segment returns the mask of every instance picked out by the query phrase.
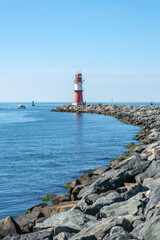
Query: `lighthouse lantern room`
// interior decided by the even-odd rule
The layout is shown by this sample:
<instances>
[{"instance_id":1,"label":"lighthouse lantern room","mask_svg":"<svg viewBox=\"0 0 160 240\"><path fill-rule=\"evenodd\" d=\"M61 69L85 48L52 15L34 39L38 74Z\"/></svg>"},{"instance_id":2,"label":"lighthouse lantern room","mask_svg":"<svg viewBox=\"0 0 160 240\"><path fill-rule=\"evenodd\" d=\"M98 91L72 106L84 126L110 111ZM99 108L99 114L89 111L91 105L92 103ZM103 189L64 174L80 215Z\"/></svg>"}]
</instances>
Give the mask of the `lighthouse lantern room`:
<instances>
[{"instance_id":1,"label":"lighthouse lantern room","mask_svg":"<svg viewBox=\"0 0 160 240\"><path fill-rule=\"evenodd\" d=\"M83 81L82 78L82 74L78 72L75 76L75 81L74 79L75 85L75 91L74 89L75 93L75 102L71 105L84 105L83 98L83 92L82 85Z\"/></svg>"}]
</instances>

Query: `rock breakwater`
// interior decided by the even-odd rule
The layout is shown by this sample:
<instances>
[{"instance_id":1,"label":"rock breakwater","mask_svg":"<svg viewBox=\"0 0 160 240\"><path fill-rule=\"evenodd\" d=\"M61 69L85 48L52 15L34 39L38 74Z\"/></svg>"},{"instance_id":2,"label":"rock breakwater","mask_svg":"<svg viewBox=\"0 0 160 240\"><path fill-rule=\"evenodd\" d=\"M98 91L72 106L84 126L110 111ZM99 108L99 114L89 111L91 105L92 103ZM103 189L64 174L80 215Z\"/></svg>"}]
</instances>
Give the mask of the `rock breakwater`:
<instances>
[{"instance_id":1,"label":"rock breakwater","mask_svg":"<svg viewBox=\"0 0 160 240\"><path fill-rule=\"evenodd\" d=\"M68 194L63 196L49 196L54 206L48 206L40 204L28 210L27 215L14 219L10 217L4 219L0 221L0 236L5 240L49 239L58 240L119 240L123 239L142 240L160 240L160 143L160 107L150 106L127 106L113 105L95 106L91 105L85 106L76 106L66 105L52 110L55 112L71 112L82 113L103 114L109 116L113 116L127 124L140 125L142 128L136 139L141 141L140 145L129 144L130 150L123 156L119 157L111 162L109 166L97 169L81 176L72 182L67 184L68 189Z\"/></svg>"}]
</instances>

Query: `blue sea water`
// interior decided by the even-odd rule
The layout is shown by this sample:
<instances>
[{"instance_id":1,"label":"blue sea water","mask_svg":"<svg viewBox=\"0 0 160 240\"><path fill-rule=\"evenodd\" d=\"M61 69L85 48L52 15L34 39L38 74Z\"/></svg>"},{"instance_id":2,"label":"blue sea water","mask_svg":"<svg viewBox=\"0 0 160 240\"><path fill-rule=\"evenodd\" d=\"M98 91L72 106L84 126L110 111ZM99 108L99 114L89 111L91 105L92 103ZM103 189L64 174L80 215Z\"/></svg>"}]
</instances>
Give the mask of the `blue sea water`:
<instances>
[{"instance_id":1,"label":"blue sea water","mask_svg":"<svg viewBox=\"0 0 160 240\"><path fill-rule=\"evenodd\" d=\"M138 133L140 128L136 126L127 125L112 117L102 115L90 114L62 113L50 112L51 109L60 106L65 103L36 103L36 107L32 107L30 103L25 103L27 110L17 110L18 103L0 103L0 219L10 215L14 217L24 214L27 209L41 202L41 198L48 194L59 194L66 193L65 189L61 187L67 182L72 181L90 169L108 165L110 160L119 156L127 149L125 145L130 142L134 142L134 136Z\"/></svg>"}]
</instances>

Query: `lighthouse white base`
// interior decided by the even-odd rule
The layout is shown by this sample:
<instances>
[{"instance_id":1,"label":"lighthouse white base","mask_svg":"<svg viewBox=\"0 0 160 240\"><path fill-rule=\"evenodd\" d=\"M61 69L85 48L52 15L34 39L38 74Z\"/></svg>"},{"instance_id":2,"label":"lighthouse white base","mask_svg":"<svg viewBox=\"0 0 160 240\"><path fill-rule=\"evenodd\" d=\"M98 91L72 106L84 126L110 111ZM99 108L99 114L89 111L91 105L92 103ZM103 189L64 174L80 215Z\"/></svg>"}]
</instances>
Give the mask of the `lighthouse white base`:
<instances>
[{"instance_id":1,"label":"lighthouse white base","mask_svg":"<svg viewBox=\"0 0 160 240\"><path fill-rule=\"evenodd\" d=\"M82 102L81 102L75 102L71 104L74 106L82 106L86 104Z\"/></svg>"}]
</instances>

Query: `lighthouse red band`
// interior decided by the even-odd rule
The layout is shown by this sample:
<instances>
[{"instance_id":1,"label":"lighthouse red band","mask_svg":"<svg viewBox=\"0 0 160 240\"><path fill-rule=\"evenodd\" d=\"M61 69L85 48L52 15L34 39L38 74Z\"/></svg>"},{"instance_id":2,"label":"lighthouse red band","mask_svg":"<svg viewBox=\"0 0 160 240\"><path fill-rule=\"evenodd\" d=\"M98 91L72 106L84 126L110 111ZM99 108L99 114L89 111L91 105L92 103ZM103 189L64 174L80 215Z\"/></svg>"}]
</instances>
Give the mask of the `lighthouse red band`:
<instances>
[{"instance_id":1,"label":"lighthouse red band","mask_svg":"<svg viewBox=\"0 0 160 240\"><path fill-rule=\"evenodd\" d=\"M75 103L74 101L73 105L84 105L83 100L83 92L82 85L83 81L82 78L82 74L78 72L75 76L75 81L74 79L75 85L75 91L74 89L75 93Z\"/></svg>"}]
</instances>

